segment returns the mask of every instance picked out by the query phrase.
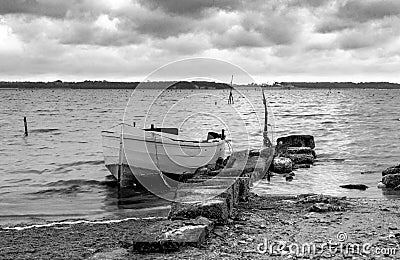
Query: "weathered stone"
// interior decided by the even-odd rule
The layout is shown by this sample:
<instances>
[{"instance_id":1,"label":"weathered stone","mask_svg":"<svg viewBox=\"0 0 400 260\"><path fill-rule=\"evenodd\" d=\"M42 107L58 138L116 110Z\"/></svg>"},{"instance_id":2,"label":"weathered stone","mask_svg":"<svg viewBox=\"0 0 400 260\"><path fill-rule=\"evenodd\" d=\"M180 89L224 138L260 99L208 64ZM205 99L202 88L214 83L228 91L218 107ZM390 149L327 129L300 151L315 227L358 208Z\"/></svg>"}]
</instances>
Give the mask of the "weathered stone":
<instances>
[{"instance_id":1,"label":"weathered stone","mask_svg":"<svg viewBox=\"0 0 400 260\"><path fill-rule=\"evenodd\" d=\"M225 199L228 207L228 216L229 218L232 214L234 207L237 203L236 197L237 199L238 197L238 185L234 185L234 184L228 188L217 197L217 198L221 198Z\"/></svg>"},{"instance_id":2,"label":"weathered stone","mask_svg":"<svg viewBox=\"0 0 400 260\"><path fill-rule=\"evenodd\" d=\"M341 188L352 189L364 190L368 189L368 186L367 186L363 184L349 184L345 185L342 185L340 186Z\"/></svg>"},{"instance_id":3,"label":"weathered stone","mask_svg":"<svg viewBox=\"0 0 400 260\"><path fill-rule=\"evenodd\" d=\"M279 145L283 145L289 147L309 147L313 149L315 148L315 146L314 137L310 135L289 135L291 136L281 137L277 139L277 144Z\"/></svg>"},{"instance_id":4,"label":"weathered stone","mask_svg":"<svg viewBox=\"0 0 400 260\"><path fill-rule=\"evenodd\" d=\"M207 167L209 171L212 171L216 169L216 164L214 163L210 163L212 164L209 164L205 167Z\"/></svg>"},{"instance_id":5,"label":"weathered stone","mask_svg":"<svg viewBox=\"0 0 400 260\"><path fill-rule=\"evenodd\" d=\"M284 157L288 154L287 153L288 146L282 145L277 144L275 147L275 157Z\"/></svg>"},{"instance_id":6,"label":"weathered stone","mask_svg":"<svg viewBox=\"0 0 400 260\"><path fill-rule=\"evenodd\" d=\"M305 204L308 203L320 203L337 204L341 201L346 199L346 197L337 197L328 195L318 194L302 194L298 196L297 197L298 200L297 203Z\"/></svg>"},{"instance_id":7,"label":"weathered stone","mask_svg":"<svg viewBox=\"0 0 400 260\"><path fill-rule=\"evenodd\" d=\"M209 219L214 220L219 223L224 223L228 220L229 212L228 205L226 199L218 198L219 199L214 199L203 202L191 203L172 203L171 208L168 218L171 219L191 219L196 218L200 216L205 217Z\"/></svg>"},{"instance_id":8,"label":"weathered stone","mask_svg":"<svg viewBox=\"0 0 400 260\"><path fill-rule=\"evenodd\" d=\"M273 159L270 170L277 173L288 173L292 172L293 164L291 159L283 157L277 157Z\"/></svg>"},{"instance_id":9,"label":"weathered stone","mask_svg":"<svg viewBox=\"0 0 400 260\"><path fill-rule=\"evenodd\" d=\"M205 204L209 201L217 199L221 199L227 202L229 212L232 207L234 202L234 185L228 185L222 184L220 185L211 183L207 182L199 184L192 183L192 185L181 187L176 191L176 195L174 201L177 203L187 204L191 204L198 203ZM202 185L200 187L196 185Z\"/></svg>"},{"instance_id":10,"label":"weathered stone","mask_svg":"<svg viewBox=\"0 0 400 260\"><path fill-rule=\"evenodd\" d=\"M219 157L216 162L216 170L221 169L224 167L224 159L221 157Z\"/></svg>"},{"instance_id":11,"label":"weathered stone","mask_svg":"<svg viewBox=\"0 0 400 260\"><path fill-rule=\"evenodd\" d=\"M292 181L294 179L292 175L286 174L285 176L285 180L288 181Z\"/></svg>"},{"instance_id":12,"label":"weathered stone","mask_svg":"<svg viewBox=\"0 0 400 260\"><path fill-rule=\"evenodd\" d=\"M314 203L308 210L311 212L321 212L319 213L325 212L338 211L342 211L344 210L343 207L337 205L333 205L324 203Z\"/></svg>"},{"instance_id":13,"label":"weathered stone","mask_svg":"<svg viewBox=\"0 0 400 260\"><path fill-rule=\"evenodd\" d=\"M204 218L198 218L198 219L186 221L174 221L158 223L157 222L151 226L147 226L145 231L133 237L123 236L119 242L122 248L125 248L138 253L153 253L177 251L180 247L187 246L199 247L204 242L206 237L213 227L213 222L210 221Z\"/></svg>"},{"instance_id":14,"label":"weathered stone","mask_svg":"<svg viewBox=\"0 0 400 260\"><path fill-rule=\"evenodd\" d=\"M391 174L384 176L382 179L382 183L388 188L394 188L400 185L400 174Z\"/></svg>"},{"instance_id":15,"label":"weathered stone","mask_svg":"<svg viewBox=\"0 0 400 260\"><path fill-rule=\"evenodd\" d=\"M195 172L195 175L208 175L209 170L210 171L208 167L206 166L198 168Z\"/></svg>"},{"instance_id":16,"label":"weathered stone","mask_svg":"<svg viewBox=\"0 0 400 260\"><path fill-rule=\"evenodd\" d=\"M287 156L286 157L291 159L295 164L313 164L314 162L314 157L312 155L304 154L287 154Z\"/></svg>"},{"instance_id":17,"label":"weathered stone","mask_svg":"<svg viewBox=\"0 0 400 260\"><path fill-rule=\"evenodd\" d=\"M188 180L188 182L180 185L177 190L175 200L183 202L190 202L190 199L195 199L201 196L205 199L209 198L221 195L229 201L227 201L230 210L241 201L246 201L249 195L250 185L250 178L245 176L241 177L223 177L219 176L211 179L201 179L199 178ZM186 199L183 197L189 197Z\"/></svg>"},{"instance_id":18,"label":"weathered stone","mask_svg":"<svg viewBox=\"0 0 400 260\"><path fill-rule=\"evenodd\" d=\"M315 152L312 148L308 147L288 147L286 150L287 154L304 154L313 156L315 158L317 157Z\"/></svg>"},{"instance_id":19,"label":"weathered stone","mask_svg":"<svg viewBox=\"0 0 400 260\"><path fill-rule=\"evenodd\" d=\"M388 168L383 171L382 172L382 176L385 176L391 174L400 174L400 165L396 165L398 166L390 167Z\"/></svg>"},{"instance_id":20,"label":"weathered stone","mask_svg":"<svg viewBox=\"0 0 400 260\"><path fill-rule=\"evenodd\" d=\"M379 182L377 186L377 188L384 189L382 188L386 188L386 185L381 182Z\"/></svg>"},{"instance_id":21,"label":"weathered stone","mask_svg":"<svg viewBox=\"0 0 400 260\"><path fill-rule=\"evenodd\" d=\"M243 202L248 201L250 193L250 178L248 177L241 177L238 181L239 190L238 197L239 201Z\"/></svg>"}]
</instances>

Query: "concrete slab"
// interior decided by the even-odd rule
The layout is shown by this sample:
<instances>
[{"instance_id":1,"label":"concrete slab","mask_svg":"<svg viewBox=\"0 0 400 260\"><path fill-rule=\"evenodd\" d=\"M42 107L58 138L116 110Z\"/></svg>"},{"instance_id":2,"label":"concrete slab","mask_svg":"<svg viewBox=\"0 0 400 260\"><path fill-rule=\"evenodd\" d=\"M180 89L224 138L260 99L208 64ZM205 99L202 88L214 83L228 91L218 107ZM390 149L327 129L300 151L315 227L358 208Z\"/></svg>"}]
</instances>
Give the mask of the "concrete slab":
<instances>
[{"instance_id":1,"label":"concrete slab","mask_svg":"<svg viewBox=\"0 0 400 260\"><path fill-rule=\"evenodd\" d=\"M217 176L210 178L196 178L185 183L179 184L176 191L175 202L171 207L169 219L187 219L203 216L221 223L227 222L228 217L232 215L234 207L241 201L246 201L249 196L251 183L262 179L265 175L268 169L274 154L274 147L259 150L259 156L249 156L249 151L245 150L233 153L227 163L225 167Z\"/></svg>"},{"instance_id":2,"label":"concrete slab","mask_svg":"<svg viewBox=\"0 0 400 260\"><path fill-rule=\"evenodd\" d=\"M214 198L216 199L208 200L203 202L191 203L173 203L171 206L171 210L168 218L172 220L181 219L191 219L199 217L199 216L204 217L217 222L218 223L224 223L228 220L229 214L228 204L226 199L222 198Z\"/></svg>"},{"instance_id":3,"label":"concrete slab","mask_svg":"<svg viewBox=\"0 0 400 260\"><path fill-rule=\"evenodd\" d=\"M196 179L197 182L181 184L178 188L176 194L177 192L176 200L183 202L190 202L186 197L190 196L191 198L195 197L200 198L204 201L218 196L223 198L227 200L228 207L230 214L234 207L241 201L246 201L241 199L241 196L248 196L249 190L249 177L216 177L211 179Z\"/></svg>"},{"instance_id":4,"label":"concrete slab","mask_svg":"<svg viewBox=\"0 0 400 260\"><path fill-rule=\"evenodd\" d=\"M149 253L166 252L177 251L182 247L189 246L198 247L202 244L213 227L213 222L205 218L197 218L197 219L181 221L166 221L156 222L152 225L146 227L141 233L131 237L125 236L119 241L122 247L136 253Z\"/></svg>"}]
</instances>

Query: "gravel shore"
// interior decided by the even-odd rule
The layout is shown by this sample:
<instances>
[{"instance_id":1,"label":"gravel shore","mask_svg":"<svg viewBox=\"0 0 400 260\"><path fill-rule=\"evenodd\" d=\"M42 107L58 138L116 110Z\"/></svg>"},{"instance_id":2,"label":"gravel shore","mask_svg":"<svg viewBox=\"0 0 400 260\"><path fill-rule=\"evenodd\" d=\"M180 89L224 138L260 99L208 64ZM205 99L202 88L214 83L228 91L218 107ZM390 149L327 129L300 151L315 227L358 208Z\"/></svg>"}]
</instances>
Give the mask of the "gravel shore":
<instances>
[{"instance_id":1,"label":"gravel shore","mask_svg":"<svg viewBox=\"0 0 400 260\"><path fill-rule=\"evenodd\" d=\"M128 220L115 223L98 224L88 223L56 225L51 227L34 227L23 230L7 229L0 229L0 238L1 244L0 259L168 259L296 259L345 259L400 259L400 212L397 200L348 199L317 195L289 196L271 196L263 197L252 194L249 201L241 203L235 211L234 217L225 224L217 225L200 248L190 247L182 248L176 252L151 254L135 254L121 242L139 235L146 226L159 222L161 228L171 220Z\"/></svg>"}]
</instances>

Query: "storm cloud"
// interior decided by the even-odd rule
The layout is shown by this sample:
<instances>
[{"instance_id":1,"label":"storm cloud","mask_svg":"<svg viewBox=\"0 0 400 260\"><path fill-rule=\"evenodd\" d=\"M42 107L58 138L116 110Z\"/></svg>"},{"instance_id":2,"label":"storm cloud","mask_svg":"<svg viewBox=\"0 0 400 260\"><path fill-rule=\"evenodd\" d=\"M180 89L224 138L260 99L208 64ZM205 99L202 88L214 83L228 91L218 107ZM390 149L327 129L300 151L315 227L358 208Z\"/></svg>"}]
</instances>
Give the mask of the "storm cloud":
<instances>
[{"instance_id":1,"label":"storm cloud","mask_svg":"<svg viewBox=\"0 0 400 260\"><path fill-rule=\"evenodd\" d=\"M384 0L380 1L372 0L359 1L353 0L349 0L342 5L338 8L337 13L338 17L349 20L352 20L360 22L367 22L373 20L378 20L386 17L393 16L398 16L400 13L400 2L393 0Z\"/></svg>"},{"instance_id":2,"label":"storm cloud","mask_svg":"<svg viewBox=\"0 0 400 260\"><path fill-rule=\"evenodd\" d=\"M188 1L176 0L165 0L161 1L155 0L140 0L140 3L151 8L151 9L158 8L162 8L165 12L170 13L182 15L199 15L210 9L218 9L226 11L235 11L240 9L243 5L245 1L237 0L192 0Z\"/></svg>"},{"instance_id":3,"label":"storm cloud","mask_svg":"<svg viewBox=\"0 0 400 260\"><path fill-rule=\"evenodd\" d=\"M112 0L74 0L70 1L52 0L2 0L0 6L0 74L4 80L11 79L129 79L133 76L137 79L160 66L178 59L198 56L223 59L242 66L260 80L316 80L320 79L343 80L385 80L400 81L393 72L399 65L400 3L396 0L273 0L269 1L257 0Z\"/></svg>"},{"instance_id":4,"label":"storm cloud","mask_svg":"<svg viewBox=\"0 0 400 260\"><path fill-rule=\"evenodd\" d=\"M38 0L2 0L0 3L0 14L29 14L41 16L46 16L58 18L62 18L66 16L68 9L68 4L65 3L65 1Z\"/></svg>"}]
</instances>

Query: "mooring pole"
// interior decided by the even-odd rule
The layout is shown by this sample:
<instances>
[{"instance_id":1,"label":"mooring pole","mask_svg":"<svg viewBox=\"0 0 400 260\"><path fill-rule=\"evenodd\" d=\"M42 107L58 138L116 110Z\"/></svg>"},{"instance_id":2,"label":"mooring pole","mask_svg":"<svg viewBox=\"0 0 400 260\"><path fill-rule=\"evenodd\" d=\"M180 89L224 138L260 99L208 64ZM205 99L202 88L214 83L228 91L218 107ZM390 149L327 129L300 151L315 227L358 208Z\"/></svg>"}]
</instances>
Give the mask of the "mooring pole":
<instances>
[{"instance_id":1,"label":"mooring pole","mask_svg":"<svg viewBox=\"0 0 400 260\"><path fill-rule=\"evenodd\" d=\"M232 83L233 85L233 74L231 79L230 86L230 91L228 100L228 104L233 104L234 102L233 100L233 96L232 91L233 87Z\"/></svg>"},{"instance_id":2,"label":"mooring pole","mask_svg":"<svg viewBox=\"0 0 400 260\"><path fill-rule=\"evenodd\" d=\"M24 131L25 131L24 135L27 136L28 136L28 132L27 121L26 117L24 117Z\"/></svg>"},{"instance_id":3,"label":"mooring pole","mask_svg":"<svg viewBox=\"0 0 400 260\"><path fill-rule=\"evenodd\" d=\"M269 147L272 145L270 139L269 141L268 132L268 113L266 100L263 88L262 91L263 101L265 113L264 114L264 125L263 138L263 142L264 146Z\"/></svg>"},{"instance_id":4,"label":"mooring pole","mask_svg":"<svg viewBox=\"0 0 400 260\"><path fill-rule=\"evenodd\" d=\"M268 121L268 112L266 102L265 93L264 95L264 91L262 88L263 103L265 112L264 115L264 132L267 132L268 131L267 127Z\"/></svg>"},{"instance_id":5,"label":"mooring pole","mask_svg":"<svg viewBox=\"0 0 400 260\"><path fill-rule=\"evenodd\" d=\"M264 147L271 147L272 145L271 141L269 140L268 133L268 113L266 100L264 92L264 89L262 89L263 102L264 106L265 113L264 114L264 126L263 137L263 141ZM267 168L267 180L269 183L271 176L269 170Z\"/></svg>"}]
</instances>

